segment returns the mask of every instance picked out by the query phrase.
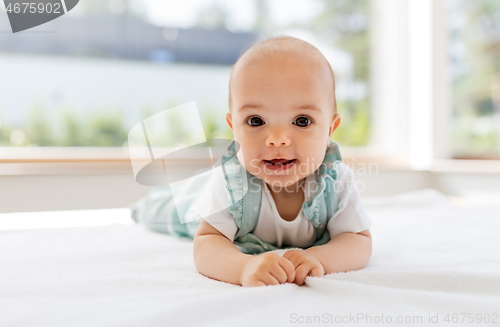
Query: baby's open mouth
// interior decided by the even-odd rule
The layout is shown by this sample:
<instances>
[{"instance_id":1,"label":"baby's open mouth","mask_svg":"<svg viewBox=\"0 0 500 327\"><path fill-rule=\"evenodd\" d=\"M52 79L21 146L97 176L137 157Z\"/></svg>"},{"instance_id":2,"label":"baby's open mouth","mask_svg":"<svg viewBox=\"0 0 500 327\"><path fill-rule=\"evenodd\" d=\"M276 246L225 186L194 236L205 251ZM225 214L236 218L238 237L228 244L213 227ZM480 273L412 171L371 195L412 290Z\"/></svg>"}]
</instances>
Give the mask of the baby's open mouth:
<instances>
[{"instance_id":1,"label":"baby's open mouth","mask_svg":"<svg viewBox=\"0 0 500 327\"><path fill-rule=\"evenodd\" d=\"M271 160L266 160L264 161L272 165L287 165L293 163L296 159L275 159Z\"/></svg>"}]
</instances>

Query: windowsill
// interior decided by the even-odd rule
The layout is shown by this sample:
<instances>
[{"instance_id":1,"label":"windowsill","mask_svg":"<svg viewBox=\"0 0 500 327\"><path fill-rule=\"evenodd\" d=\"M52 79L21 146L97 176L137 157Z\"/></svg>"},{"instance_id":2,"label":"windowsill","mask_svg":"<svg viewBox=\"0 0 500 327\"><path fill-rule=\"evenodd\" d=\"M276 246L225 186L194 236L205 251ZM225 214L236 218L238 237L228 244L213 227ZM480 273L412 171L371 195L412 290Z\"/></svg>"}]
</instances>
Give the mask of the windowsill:
<instances>
[{"instance_id":1,"label":"windowsill","mask_svg":"<svg viewBox=\"0 0 500 327\"><path fill-rule=\"evenodd\" d=\"M68 163L123 162L130 162L128 149L124 147L69 147L65 148L57 147L0 147L0 164L5 163Z\"/></svg>"},{"instance_id":2,"label":"windowsill","mask_svg":"<svg viewBox=\"0 0 500 327\"><path fill-rule=\"evenodd\" d=\"M434 160L434 163L432 167L429 171L433 172L456 173L489 173L500 174L500 160L476 160L454 159L448 159L446 160Z\"/></svg>"},{"instance_id":3,"label":"windowsill","mask_svg":"<svg viewBox=\"0 0 500 327\"><path fill-rule=\"evenodd\" d=\"M82 174L86 175L123 174L133 174L132 168L127 148L115 147L105 147L99 148L79 147L64 148L64 152L59 148L10 148L0 147L0 175L61 175ZM387 171L413 172L406 160L402 158L375 156L366 155L366 151L361 151L360 149L344 147L342 152L343 162L352 168L355 172L359 169ZM440 173L500 173L500 160L467 160L451 159L449 160L435 160L433 166L429 169L424 171ZM180 158L168 160L181 160L199 161L206 160L202 153Z\"/></svg>"}]
</instances>

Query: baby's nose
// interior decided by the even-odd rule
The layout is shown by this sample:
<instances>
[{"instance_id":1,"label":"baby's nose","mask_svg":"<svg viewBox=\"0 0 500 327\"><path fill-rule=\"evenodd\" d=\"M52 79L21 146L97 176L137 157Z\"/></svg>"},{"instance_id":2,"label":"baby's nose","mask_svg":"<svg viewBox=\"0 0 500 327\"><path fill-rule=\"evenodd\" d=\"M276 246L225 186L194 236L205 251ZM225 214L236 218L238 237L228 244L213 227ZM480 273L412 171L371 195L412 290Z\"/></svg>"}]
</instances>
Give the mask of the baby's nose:
<instances>
[{"instance_id":1,"label":"baby's nose","mask_svg":"<svg viewBox=\"0 0 500 327\"><path fill-rule=\"evenodd\" d=\"M289 146L290 144L290 138L285 130L286 129L278 129L280 130L276 130L267 137L266 144L268 146L278 146L276 147L283 146Z\"/></svg>"}]
</instances>

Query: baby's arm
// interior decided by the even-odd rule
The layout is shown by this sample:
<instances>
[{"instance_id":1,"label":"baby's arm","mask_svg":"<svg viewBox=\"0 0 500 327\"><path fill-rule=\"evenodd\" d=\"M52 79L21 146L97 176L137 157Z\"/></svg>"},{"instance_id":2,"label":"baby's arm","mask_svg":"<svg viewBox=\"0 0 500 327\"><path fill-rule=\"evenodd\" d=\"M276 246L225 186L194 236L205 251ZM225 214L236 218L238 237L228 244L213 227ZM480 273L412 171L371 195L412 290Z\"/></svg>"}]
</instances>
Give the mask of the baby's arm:
<instances>
[{"instance_id":1,"label":"baby's arm","mask_svg":"<svg viewBox=\"0 0 500 327\"><path fill-rule=\"evenodd\" d=\"M358 233L347 232L338 235L333 238L326 244L309 248L304 251L306 251L318 259L322 264L326 274L338 272L344 272L358 270L366 267L371 256L372 250L372 242L370 230L366 230Z\"/></svg>"},{"instance_id":2,"label":"baby's arm","mask_svg":"<svg viewBox=\"0 0 500 327\"><path fill-rule=\"evenodd\" d=\"M256 256L243 253L225 236L203 219L201 219L196 235L194 237L194 244L193 252L195 265L199 272L208 277L237 285L248 286L274 285L293 281L295 277L295 272L293 264L288 260L275 253L264 253Z\"/></svg>"}]
</instances>

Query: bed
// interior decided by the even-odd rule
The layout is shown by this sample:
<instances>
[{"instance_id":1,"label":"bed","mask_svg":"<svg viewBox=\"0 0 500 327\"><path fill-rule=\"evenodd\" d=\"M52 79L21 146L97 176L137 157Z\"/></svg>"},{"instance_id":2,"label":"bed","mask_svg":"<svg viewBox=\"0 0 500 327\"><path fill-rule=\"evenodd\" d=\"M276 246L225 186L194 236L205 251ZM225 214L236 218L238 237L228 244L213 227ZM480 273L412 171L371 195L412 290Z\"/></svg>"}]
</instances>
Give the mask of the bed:
<instances>
[{"instance_id":1,"label":"bed","mask_svg":"<svg viewBox=\"0 0 500 327\"><path fill-rule=\"evenodd\" d=\"M483 203L451 198L432 189L425 189L388 197L363 198L363 204L373 220L372 232L374 249L371 261L366 268L358 271L332 274L319 278L307 277L305 285L286 284L253 288L244 288L207 278L197 272L192 259L192 241L153 232L133 224L127 208L95 210L0 214L0 326L165 326L186 325L221 326L225 325L248 326L278 326L318 324L344 325L375 324L434 326L444 324L456 326L484 323L488 320L490 325L500 325L500 203Z\"/></svg>"}]
</instances>

